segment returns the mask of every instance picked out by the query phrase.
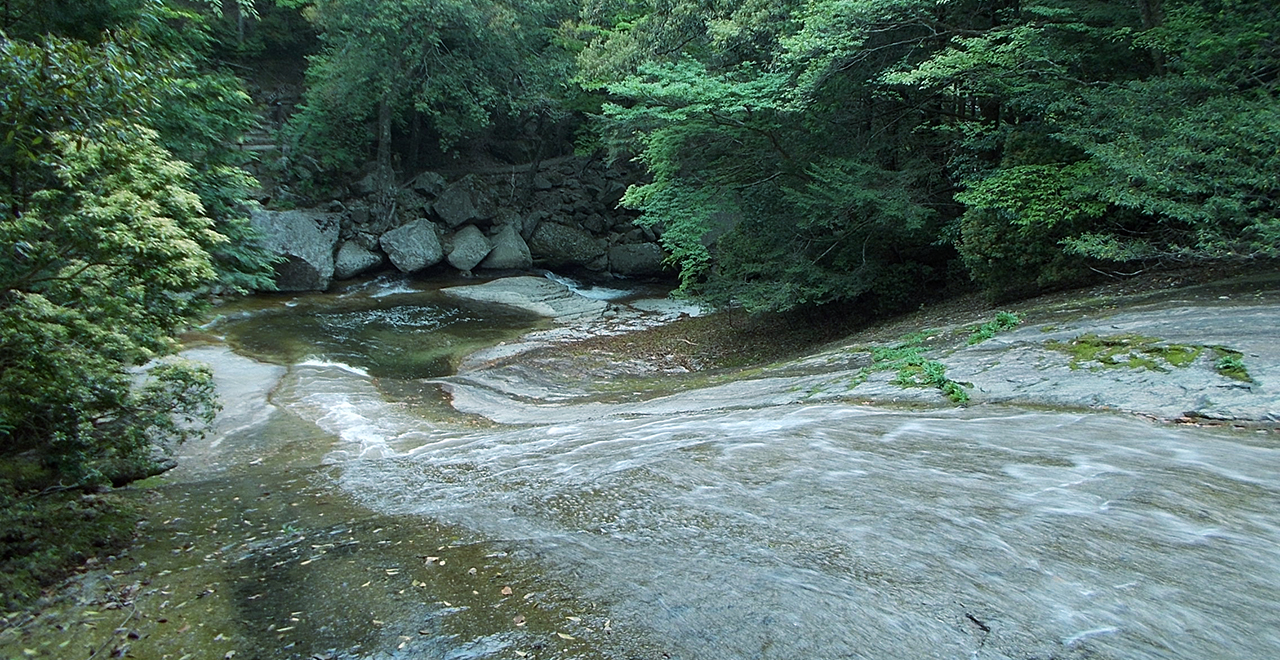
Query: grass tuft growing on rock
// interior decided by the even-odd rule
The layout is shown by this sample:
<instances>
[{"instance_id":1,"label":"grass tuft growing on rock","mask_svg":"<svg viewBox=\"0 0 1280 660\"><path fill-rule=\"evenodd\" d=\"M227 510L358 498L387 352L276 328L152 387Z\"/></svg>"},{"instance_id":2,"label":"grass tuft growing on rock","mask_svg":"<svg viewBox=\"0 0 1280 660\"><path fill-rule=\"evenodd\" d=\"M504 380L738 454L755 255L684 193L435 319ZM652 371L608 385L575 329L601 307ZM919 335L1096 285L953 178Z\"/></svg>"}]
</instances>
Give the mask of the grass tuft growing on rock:
<instances>
[{"instance_id":1,"label":"grass tuft growing on rock","mask_svg":"<svg viewBox=\"0 0 1280 660\"><path fill-rule=\"evenodd\" d=\"M1022 323L1022 316L1016 313L1000 311L996 314L994 319L979 326L969 337L967 341L967 345L974 345L993 337L998 333L1010 330Z\"/></svg>"},{"instance_id":2,"label":"grass tuft growing on rock","mask_svg":"<svg viewBox=\"0 0 1280 660\"><path fill-rule=\"evenodd\" d=\"M1254 382L1243 361L1243 354L1238 351L1218 346L1212 347L1216 354L1215 369L1222 376L1247 383Z\"/></svg>"},{"instance_id":3,"label":"grass tuft growing on rock","mask_svg":"<svg viewBox=\"0 0 1280 660\"><path fill-rule=\"evenodd\" d=\"M893 383L903 387L930 387L939 389L951 402L958 404L966 404L970 398L965 388L966 384L952 380L946 376L946 367L943 363L925 357L925 348L919 344L926 340L926 333L922 332L904 337L902 341L890 347L873 347L868 349L872 357L872 365L863 369L863 372L888 371L897 371Z\"/></svg>"}]
</instances>

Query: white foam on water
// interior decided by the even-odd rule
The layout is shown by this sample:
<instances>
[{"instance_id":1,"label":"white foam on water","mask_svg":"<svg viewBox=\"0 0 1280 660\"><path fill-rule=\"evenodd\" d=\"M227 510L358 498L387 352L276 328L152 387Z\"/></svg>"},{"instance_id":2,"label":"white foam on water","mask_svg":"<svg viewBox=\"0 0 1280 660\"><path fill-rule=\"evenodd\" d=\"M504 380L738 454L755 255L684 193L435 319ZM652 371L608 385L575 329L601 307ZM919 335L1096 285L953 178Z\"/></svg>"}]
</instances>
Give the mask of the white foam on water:
<instances>
[{"instance_id":1,"label":"white foam on water","mask_svg":"<svg viewBox=\"0 0 1280 660\"><path fill-rule=\"evenodd\" d=\"M402 281L397 282L389 282L370 295L373 298L382 298L394 295L412 294L421 293L420 291L414 288L409 283Z\"/></svg>"},{"instance_id":2,"label":"white foam on water","mask_svg":"<svg viewBox=\"0 0 1280 660\"><path fill-rule=\"evenodd\" d=\"M308 357L294 366L300 368L335 369L348 372L366 378L372 378L365 369L339 362L330 361L317 357Z\"/></svg>"},{"instance_id":3,"label":"white foam on water","mask_svg":"<svg viewBox=\"0 0 1280 660\"><path fill-rule=\"evenodd\" d=\"M1279 619L1266 605L1276 585L1275 490L1253 489L1202 465L1226 462L1257 478L1280 464L1280 453L1186 433L1137 435L1147 427L1134 420L1094 417L1075 424L1070 414L904 413L838 405L764 407L738 410L673 411L650 401L650 415L565 414L576 406L543 410L545 422L479 432L418 450L404 461L353 463L342 478L350 490L375 509L429 516L500 538L519 538L555 569L581 582L587 597L614 603L611 615L649 627L687 657L963 657L976 642L965 614L993 621L991 640L1032 639L1022 656L1161 658L1248 657L1270 644L1266 630ZM1236 636L1213 629L1226 610L1243 616ZM1251 503L1238 510L1233 498L1208 499L1242 484ZM768 633L783 624L796 627L794 636L781 641ZM1198 447L1195 461L1178 458L1182 447ZM1109 498L1122 501L1114 511L1098 507ZM1148 647L1150 638L1169 648Z\"/></svg>"},{"instance_id":4,"label":"white foam on water","mask_svg":"<svg viewBox=\"0 0 1280 660\"><path fill-rule=\"evenodd\" d=\"M402 275L394 274L383 274L367 281L349 285L338 297L343 298L365 295L372 298L381 298L394 295L422 293L422 290L415 287L413 282Z\"/></svg>"},{"instance_id":5,"label":"white foam on water","mask_svg":"<svg viewBox=\"0 0 1280 660\"><path fill-rule=\"evenodd\" d=\"M313 358L295 365L275 396L277 404L340 439L324 460L331 463L367 458L379 458L404 455L408 450L396 449L398 442L413 447L440 441L455 435L448 430L436 428L428 422L405 412L387 401L377 389L371 376L363 369L342 363Z\"/></svg>"},{"instance_id":6,"label":"white foam on water","mask_svg":"<svg viewBox=\"0 0 1280 660\"><path fill-rule=\"evenodd\" d=\"M563 285L579 296L594 300L614 300L634 295L635 291L622 289L615 289L591 285L585 287L576 280L548 271L543 275L548 279Z\"/></svg>"},{"instance_id":7,"label":"white foam on water","mask_svg":"<svg viewBox=\"0 0 1280 660\"><path fill-rule=\"evenodd\" d=\"M1093 637L1101 635L1111 634L1119 632L1119 628L1113 627L1105 627L1083 631L1073 635L1063 640L1063 645L1069 647L1076 645L1080 641Z\"/></svg>"}]
</instances>

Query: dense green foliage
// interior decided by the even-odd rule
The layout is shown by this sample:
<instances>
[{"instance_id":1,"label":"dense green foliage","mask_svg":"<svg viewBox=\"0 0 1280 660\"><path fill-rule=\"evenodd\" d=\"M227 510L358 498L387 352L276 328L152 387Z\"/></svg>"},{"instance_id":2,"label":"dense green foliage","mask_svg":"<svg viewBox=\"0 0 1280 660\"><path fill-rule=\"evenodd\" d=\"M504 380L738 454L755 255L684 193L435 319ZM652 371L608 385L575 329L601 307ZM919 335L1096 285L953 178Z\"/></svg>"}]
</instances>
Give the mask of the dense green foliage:
<instances>
[{"instance_id":1,"label":"dense green foliage","mask_svg":"<svg viewBox=\"0 0 1280 660\"><path fill-rule=\"evenodd\" d=\"M1276 255L1280 103L1277 98L1280 19L1269 4L1228 0L1027 0L821 0L801 4L783 0L722 4L653 1L595 7L587 12L599 35L582 56L582 79L613 94L602 125L618 152L634 151L649 166L653 181L633 189L623 202L644 212L643 222L666 227L665 241L682 270L686 290L761 309L857 298L892 308L956 276L955 255L974 278L996 293L1016 293L1078 279L1096 270L1140 269L1151 263L1268 257Z\"/></svg>"},{"instance_id":2,"label":"dense green foliage","mask_svg":"<svg viewBox=\"0 0 1280 660\"><path fill-rule=\"evenodd\" d=\"M317 28L325 49L311 60L306 107L293 123L301 159L349 172L376 153L384 181L391 179L392 145L420 124L444 146L478 135L500 119L590 112L600 141L614 157L639 159L649 172L622 201L642 213L639 223L658 229L688 293L758 311L852 300L879 310L901 309L971 278L997 296L1015 295L1161 264L1268 258L1277 256L1280 134L1280 17L1269 3L1228 0L754 0L742 3L641 0L584 2L574 18L565 4L538 2L473 3L468 0L293 0Z\"/></svg>"},{"instance_id":3,"label":"dense green foliage","mask_svg":"<svg viewBox=\"0 0 1280 660\"><path fill-rule=\"evenodd\" d=\"M4 477L6 487L21 489L125 482L151 472L159 450L199 432L216 407L208 370L165 358L177 347L171 338L201 309L204 292L266 284L268 260L255 246L241 205L250 182L227 145L249 120L251 105L234 78L209 71L201 55L206 45L200 16L149 0L70 4L76 9L61 15L60 4L10 3L0 42L0 202L0 393L0 453L6 462L31 466Z\"/></svg>"},{"instance_id":4,"label":"dense green foliage","mask_svg":"<svg viewBox=\"0 0 1280 660\"><path fill-rule=\"evenodd\" d=\"M569 84L572 55L554 42L552 29L572 12L570 4L553 0L513 0L509 2L470 0L313 0L303 11L318 33L323 49L309 60L305 101L290 127L301 155L325 172L351 170L369 160L369 145L374 145L384 187L390 185L393 136L408 128L417 143L428 135L445 148L488 127L499 116L518 123L556 115Z\"/></svg>"}]
</instances>

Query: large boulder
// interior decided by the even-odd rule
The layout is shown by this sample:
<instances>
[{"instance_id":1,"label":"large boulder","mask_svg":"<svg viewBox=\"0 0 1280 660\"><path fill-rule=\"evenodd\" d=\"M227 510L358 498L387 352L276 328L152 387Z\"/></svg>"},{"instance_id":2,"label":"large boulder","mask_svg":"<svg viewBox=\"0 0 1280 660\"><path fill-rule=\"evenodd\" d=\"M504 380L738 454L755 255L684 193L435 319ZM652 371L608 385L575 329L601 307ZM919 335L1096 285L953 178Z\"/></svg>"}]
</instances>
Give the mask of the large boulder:
<instances>
[{"instance_id":1,"label":"large boulder","mask_svg":"<svg viewBox=\"0 0 1280 660\"><path fill-rule=\"evenodd\" d=\"M418 175L413 181L411 185L412 188L428 198L433 198L440 195L447 185L446 179L441 175L435 172L427 171Z\"/></svg>"},{"instance_id":2,"label":"large boulder","mask_svg":"<svg viewBox=\"0 0 1280 660\"><path fill-rule=\"evenodd\" d=\"M590 264L606 254L606 244L583 229L545 221L539 225L529 242L529 247L535 261L549 268L557 268L567 266L584 266Z\"/></svg>"},{"instance_id":3,"label":"large boulder","mask_svg":"<svg viewBox=\"0 0 1280 660\"><path fill-rule=\"evenodd\" d=\"M378 176L376 171L368 174L352 184L351 189L354 194L362 196L370 195L377 191L379 186Z\"/></svg>"},{"instance_id":4,"label":"large boulder","mask_svg":"<svg viewBox=\"0 0 1280 660\"><path fill-rule=\"evenodd\" d=\"M449 227L455 227L464 223L478 218L479 214L476 207L471 177L465 177L444 189L432 204L432 208L438 217Z\"/></svg>"},{"instance_id":5,"label":"large boulder","mask_svg":"<svg viewBox=\"0 0 1280 660\"><path fill-rule=\"evenodd\" d=\"M309 210L271 211L256 209L251 212L251 222L261 235L261 244L268 253L284 258L275 267L275 283L279 291L298 291L327 290L334 274L334 253L339 236L341 221L340 214Z\"/></svg>"},{"instance_id":6,"label":"large boulder","mask_svg":"<svg viewBox=\"0 0 1280 660\"><path fill-rule=\"evenodd\" d=\"M477 228L473 225L467 225L455 234L452 241L453 245L447 257L449 264L461 271L469 272L479 264L492 250L492 246L488 238Z\"/></svg>"},{"instance_id":7,"label":"large boulder","mask_svg":"<svg viewBox=\"0 0 1280 660\"><path fill-rule=\"evenodd\" d=\"M481 269L527 269L532 267L532 259L529 247L513 223L502 227L495 236L490 239L493 245L492 249L479 265Z\"/></svg>"},{"instance_id":8,"label":"large boulder","mask_svg":"<svg viewBox=\"0 0 1280 660\"><path fill-rule=\"evenodd\" d=\"M370 270L379 266L383 263L384 259L383 255L367 249L354 240L350 240L342 243L335 258L334 277L338 279L347 279Z\"/></svg>"},{"instance_id":9,"label":"large boulder","mask_svg":"<svg viewBox=\"0 0 1280 660\"><path fill-rule=\"evenodd\" d=\"M403 272L409 273L417 271L440 262L444 256L435 225L428 220L421 219L387 232L380 237L380 245L394 266Z\"/></svg>"},{"instance_id":10,"label":"large boulder","mask_svg":"<svg viewBox=\"0 0 1280 660\"><path fill-rule=\"evenodd\" d=\"M651 243L613 245L609 250L609 267L612 272L620 275L635 276L657 275L662 272L666 255L659 245Z\"/></svg>"}]
</instances>

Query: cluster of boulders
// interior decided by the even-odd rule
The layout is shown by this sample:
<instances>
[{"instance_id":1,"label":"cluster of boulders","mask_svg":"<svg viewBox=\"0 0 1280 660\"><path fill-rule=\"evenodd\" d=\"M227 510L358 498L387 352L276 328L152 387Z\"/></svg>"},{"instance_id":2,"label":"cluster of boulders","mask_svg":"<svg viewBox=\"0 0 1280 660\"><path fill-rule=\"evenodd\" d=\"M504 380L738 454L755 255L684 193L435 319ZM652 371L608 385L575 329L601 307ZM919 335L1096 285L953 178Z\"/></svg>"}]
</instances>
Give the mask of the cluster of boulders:
<instances>
[{"instance_id":1,"label":"cluster of boulders","mask_svg":"<svg viewBox=\"0 0 1280 660\"><path fill-rule=\"evenodd\" d=\"M355 183L350 199L333 202L323 209L255 210L251 217L269 251L284 258L275 269L278 289L286 291L325 290L334 279L345 279L389 265L405 273L447 267L469 274L476 270L575 269L626 277L658 276L664 272L665 255L653 230L635 227L633 214L617 207L633 175L624 168L578 157L566 157L545 164L531 172L529 166L467 174L449 182L441 173L428 171L397 187L391 200L379 196L373 175Z\"/></svg>"}]
</instances>

